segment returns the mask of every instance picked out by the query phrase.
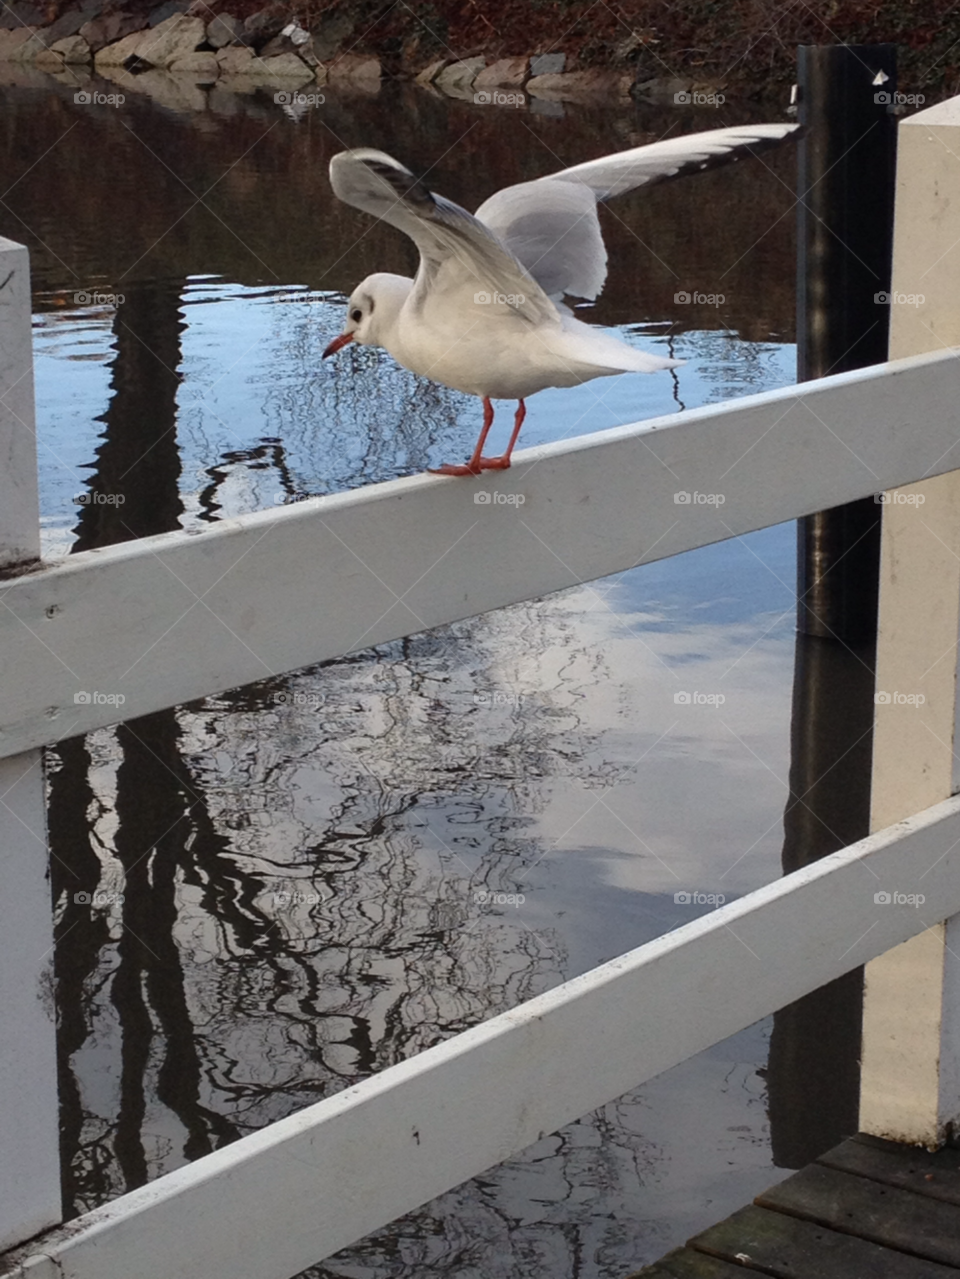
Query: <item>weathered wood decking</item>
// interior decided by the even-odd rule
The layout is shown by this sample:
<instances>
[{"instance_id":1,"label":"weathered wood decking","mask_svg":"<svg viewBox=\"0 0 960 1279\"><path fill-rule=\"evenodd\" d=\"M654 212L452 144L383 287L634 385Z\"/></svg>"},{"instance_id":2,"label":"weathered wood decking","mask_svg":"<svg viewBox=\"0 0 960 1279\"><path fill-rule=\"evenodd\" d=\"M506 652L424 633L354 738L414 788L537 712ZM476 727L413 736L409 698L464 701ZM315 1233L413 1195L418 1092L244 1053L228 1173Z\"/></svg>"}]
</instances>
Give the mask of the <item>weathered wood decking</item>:
<instances>
[{"instance_id":1,"label":"weathered wood decking","mask_svg":"<svg viewBox=\"0 0 960 1279\"><path fill-rule=\"evenodd\" d=\"M956 1279L960 1274L960 1149L948 1146L935 1153L859 1134L824 1154L820 1159L757 1197L754 1203L688 1241L686 1245L632 1275L629 1279L743 1279L744 1270L783 1279Z\"/></svg>"}]
</instances>

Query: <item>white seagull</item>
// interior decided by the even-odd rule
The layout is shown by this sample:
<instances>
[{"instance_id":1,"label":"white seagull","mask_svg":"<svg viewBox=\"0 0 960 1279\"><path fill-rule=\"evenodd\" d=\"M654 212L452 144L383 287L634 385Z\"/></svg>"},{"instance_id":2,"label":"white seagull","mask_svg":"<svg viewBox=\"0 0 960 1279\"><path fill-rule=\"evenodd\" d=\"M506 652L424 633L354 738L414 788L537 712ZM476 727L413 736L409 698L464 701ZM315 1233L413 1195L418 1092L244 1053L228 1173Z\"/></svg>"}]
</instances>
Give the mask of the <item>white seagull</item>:
<instances>
[{"instance_id":1,"label":"white seagull","mask_svg":"<svg viewBox=\"0 0 960 1279\"><path fill-rule=\"evenodd\" d=\"M600 158L496 192L473 214L430 190L400 163L382 151L364 148L341 152L330 160L330 183L338 199L393 225L414 240L421 258L415 279L388 273L370 274L350 296L345 329L324 350L324 359L351 342L383 347L406 369L483 400L483 426L471 459L464 465L443 465L433 474L464 475L508 467L525 414L525 398L547 387L568 387L602 376L669 369L683 362L647 354L574 318L563 297L596 299L607 275L607 258L597 214L597 203L642 186L736 159L742 152L778 144L798 127L794 124L763 124L723 128L654 143ZM502 456L484 457L483 450L494 416L491 397L519 400L512 435Z\"/></svg>"}]
</instances>

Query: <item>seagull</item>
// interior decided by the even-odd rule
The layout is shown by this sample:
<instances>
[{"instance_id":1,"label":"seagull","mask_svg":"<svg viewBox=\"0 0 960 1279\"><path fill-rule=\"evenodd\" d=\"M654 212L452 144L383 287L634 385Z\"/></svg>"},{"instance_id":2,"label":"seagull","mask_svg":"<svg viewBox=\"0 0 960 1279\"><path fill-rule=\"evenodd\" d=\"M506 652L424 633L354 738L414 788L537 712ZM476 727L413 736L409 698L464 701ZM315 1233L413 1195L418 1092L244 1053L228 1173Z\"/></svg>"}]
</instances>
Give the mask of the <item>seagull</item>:
<instances>
[{"instance_id":1,"label":"seagull","mask_svg":"<svg viewBox=\"0 0 960 1279\"><path fill-rule=\"evenodd\" d=\"M334 154L328 169L332 188L338 199L395 227L415 242L421 258L415 279L385 272L369 275L350 296L344 330L322 352L325 359L351 342L385 348L394 359L412 372L483 400L483 425L473 454L465 464L445 464L431 473L458 477L507 468L526 413L525 398L548 387L571 387L602 376L673 369L684 362L645 353L575 318L565 298L597 299L607 276L607 257L597 213L598 203L645 185L703 170L779 143L798 128L797 124L765 124L722 128L661 141L599 158L495 192L473 214L430 189L401 163L382 151L363 147ZM519 401L507 449L497 457L482 454L494 418L493 398Z\"/></svg>"}]
</instances>

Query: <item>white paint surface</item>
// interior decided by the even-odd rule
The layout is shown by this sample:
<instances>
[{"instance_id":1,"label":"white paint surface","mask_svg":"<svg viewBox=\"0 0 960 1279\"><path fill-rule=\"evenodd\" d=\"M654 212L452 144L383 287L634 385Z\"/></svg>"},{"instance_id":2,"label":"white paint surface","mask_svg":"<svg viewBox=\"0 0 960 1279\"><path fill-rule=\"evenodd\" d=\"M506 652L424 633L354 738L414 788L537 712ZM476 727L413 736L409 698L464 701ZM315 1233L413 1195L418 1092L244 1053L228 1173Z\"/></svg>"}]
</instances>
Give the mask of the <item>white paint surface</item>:
<instances>
[{"instance_id":1,"label":"white paint surface","mask_svg":"<svg viewBox=\"0 0 960 1279\"><path fill-rule=\"evenodd\" d=\"M0 585L0 756L516 602L844 502L952 466L960 372L955 352L944 353L830 378L520 453L511 471L474 480L419 476L223 521L207 532L160 535L72 556L66 563ZM723 503L676 502L677 493L723 495ZM523 498L522 505L495 500L494 495Z\"/></svg>"},{"instance_id":2,"label":"white paint surface","mask_svg":"<svg viewBox=\"0 0 960 1279\"><path fill-rule=\"evenodd\" d=\"M40 750L32 750L0 761L0 864L4 868L0 901L0 1249L21 1241L60 1219L59 1152L56 1056L52 981L52 912L45 827L45 797ZM0 567L36 558L39 553L36 449L34 431L30 332L31 300L27 249L0 238Z\"/></svg>"},{"instance_id":3,"label":"white paint surface","mask_svg":"<svg viewBox=\"0 0 960 1279\"><path fill-rule=\"evenodd\" d=\"M960 472L955 471L908 487L898 496L909 500L884 507L877 671L877 691L924 697L922 704L895 700L877 706L871 821L875 830L955 793L960 773L956 756L958 625L960 618ZM960 1116L960 920L951 920L870 963L866 976L860 1128L900 1141L937 1145ZM897 300L891 308L890 355L895 358L945 350L960 341L960 224L956 215L960 204L960 97L904 119L899 128L892 293ZM960 465L957 432L945 446L944 464Z\"/></svg>"},{"instance_id":4,"label":"white paint surface","mask_svg":"<svg viewBox=\"0 0 960 1279\"><path fill-rule=\"evenodd\" d=\"M523 1149L537 1139L748 1025L960 909L960 799L953 799L757 891L312 1107L196 1161L55 1231L9 1260L10 1273L47 1279L284 1279ZM876 902L875 894L891 883L906 884L927 897L924 908Z\"/></svg>"}]
</instances>

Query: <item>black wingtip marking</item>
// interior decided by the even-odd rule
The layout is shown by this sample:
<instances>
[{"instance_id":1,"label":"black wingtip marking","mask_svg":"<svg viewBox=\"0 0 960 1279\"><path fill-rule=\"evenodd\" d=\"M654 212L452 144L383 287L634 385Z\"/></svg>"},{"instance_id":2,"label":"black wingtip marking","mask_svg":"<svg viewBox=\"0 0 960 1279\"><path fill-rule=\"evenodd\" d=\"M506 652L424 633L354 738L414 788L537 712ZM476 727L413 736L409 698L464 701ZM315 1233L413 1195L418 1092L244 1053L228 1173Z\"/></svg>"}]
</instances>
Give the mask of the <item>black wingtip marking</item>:
<instances>
[{"instance_id":1,"label":"black wingtip marking","mask_svg":"<svg viewBox=\"0 0 960 1279\"><path fill-rule=\"evenodd\" d=\"M375 174L385 180L402 199L421 209L433 209L436 203L433 195L423 182L405 170L377 160L366 159L362 162Z\"/></svg>"}]
</instances>

